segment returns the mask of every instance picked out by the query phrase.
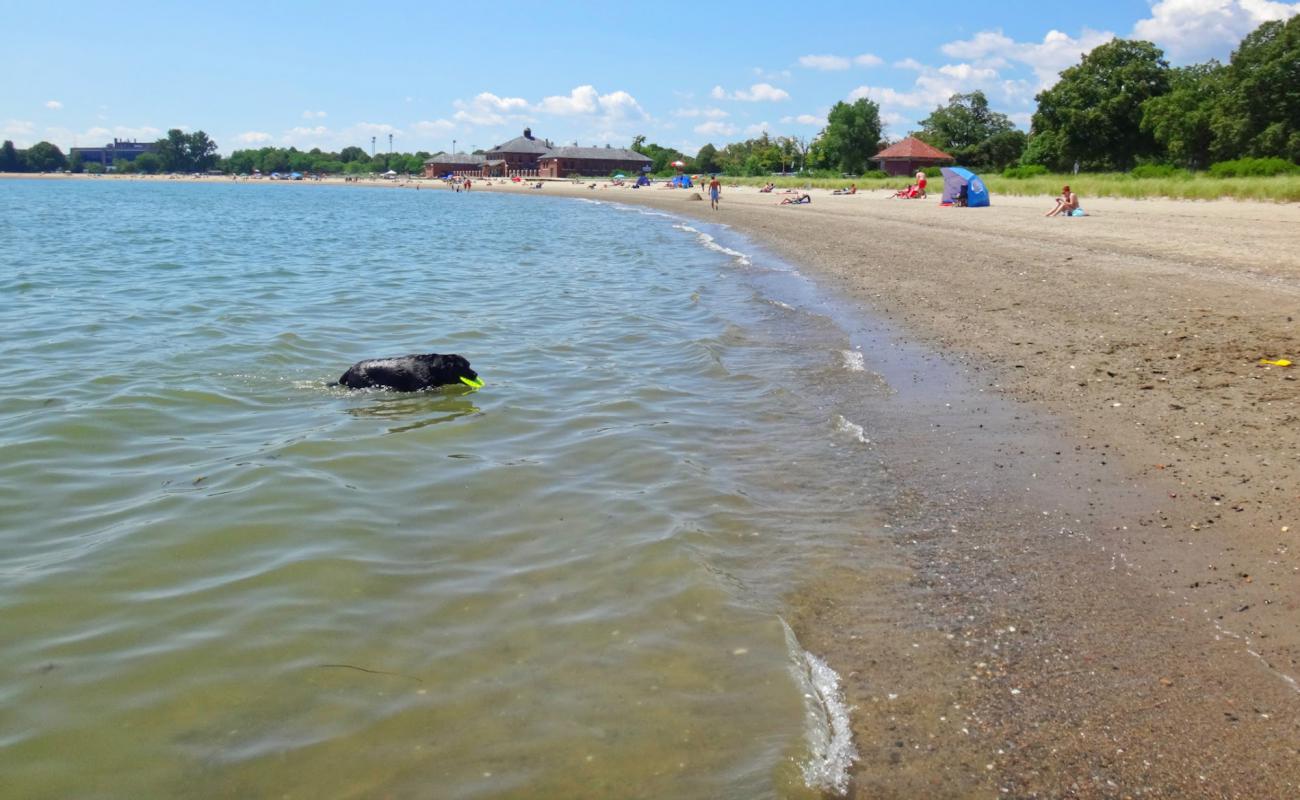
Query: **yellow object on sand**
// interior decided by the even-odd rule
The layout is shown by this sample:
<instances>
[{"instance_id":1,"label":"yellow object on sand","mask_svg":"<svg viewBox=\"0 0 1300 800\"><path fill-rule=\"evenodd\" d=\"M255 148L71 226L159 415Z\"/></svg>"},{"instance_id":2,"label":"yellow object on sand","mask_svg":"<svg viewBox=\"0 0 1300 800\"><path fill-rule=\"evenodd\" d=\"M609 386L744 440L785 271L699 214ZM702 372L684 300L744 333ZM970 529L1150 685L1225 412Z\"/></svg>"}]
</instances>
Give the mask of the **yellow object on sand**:
<instances>
[{"instance_id":1,"label":"yellow object on sand","mask_svg":"<svg viewBox=\"0 0 1300 800\"><path fill-rule=\"evenodd\" d=\"M1281 367L1290 367L1292 364L1291 360L1283 359L1274 360L1262 359L1258 362L1262 365L1267 365Z\"/></svg>"}]
</instances>

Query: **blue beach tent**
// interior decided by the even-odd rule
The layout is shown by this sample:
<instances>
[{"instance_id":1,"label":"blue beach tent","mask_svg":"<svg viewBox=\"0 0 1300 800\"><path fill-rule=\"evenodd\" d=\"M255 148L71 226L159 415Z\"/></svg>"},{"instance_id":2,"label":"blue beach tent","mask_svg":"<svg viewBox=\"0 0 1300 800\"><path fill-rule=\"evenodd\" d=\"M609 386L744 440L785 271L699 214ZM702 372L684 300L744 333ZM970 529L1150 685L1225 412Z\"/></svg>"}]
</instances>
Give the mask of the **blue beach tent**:
<instances>
[{"instance_id":1,"label":"blue beach tent","mask_svg":"<svg viewBox=\"0 0 1300 800\"><path fill-rule=\"evenodd\" d=\"M988 207L990 203L988 190L981 178L967 169L960 167L942 167L941 171L944 177L944 191L942 199L943 204L950 205L954 203L961 192L962 187L966 187L966 207Z\"/></svg>"}]
</instances>

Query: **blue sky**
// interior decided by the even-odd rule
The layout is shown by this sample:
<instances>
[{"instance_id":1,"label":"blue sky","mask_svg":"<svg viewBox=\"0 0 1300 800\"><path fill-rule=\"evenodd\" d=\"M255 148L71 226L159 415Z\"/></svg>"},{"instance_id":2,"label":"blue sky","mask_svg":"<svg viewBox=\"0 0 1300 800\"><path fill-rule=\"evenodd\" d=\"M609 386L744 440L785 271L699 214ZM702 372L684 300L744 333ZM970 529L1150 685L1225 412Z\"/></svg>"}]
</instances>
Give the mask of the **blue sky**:
<instances>
[{"instance_id":1,"label":"blue sky","mask_svg":"<svg viewBox=\"0 0 1300 800\"><path fill-rule=\"evenodd\" d=\"M833 102L866 96L880 103L888 135L902 136L952 93L983 89L993 105L1027 129L1035 95L1084 52L1114 36L1147 38L1162 46L1174 65L1227 56L1241 37L1266 19L1285 19L1300 12L1300 3L1259 0L1105 0L1078 2L748 2L736 5L576 3L557 8L538 3L446 4L397 0L384 4L328 2L64 2L49 14L14 0L0 0L6 45L0 52L0 136L24 147L44 138L60 146L99 145L115 137L153 140L172 127L209 132L223 151L268 145L333 148L371 143L404 151L487 148L531 126L536 134L563 143L626 145L636 133L692 153L707 141L718 145L757 134L815 136Z\"/></svg>"}]
</instances>

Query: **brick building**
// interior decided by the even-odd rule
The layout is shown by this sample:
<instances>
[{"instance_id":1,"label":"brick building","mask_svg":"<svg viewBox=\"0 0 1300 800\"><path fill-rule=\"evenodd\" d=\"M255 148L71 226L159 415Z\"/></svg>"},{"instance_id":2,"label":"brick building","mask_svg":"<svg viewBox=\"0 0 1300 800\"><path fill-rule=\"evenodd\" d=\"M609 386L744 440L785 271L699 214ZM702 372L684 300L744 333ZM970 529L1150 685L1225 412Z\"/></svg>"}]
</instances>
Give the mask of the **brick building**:
<instances>
[{"instance_id":1,"label":"brick building","mask_svg":"<svg viewBox=\"0 0 1300 800\"><path fill-rule=\"evenodd\" d=\"M607 147L565 147L553 148L539 158L538 172L542 177L560 178L574 176L607 176L616 172L640 173L642 168L651 164L653 159L632 150Z\"/></svg>"}]
</instances>

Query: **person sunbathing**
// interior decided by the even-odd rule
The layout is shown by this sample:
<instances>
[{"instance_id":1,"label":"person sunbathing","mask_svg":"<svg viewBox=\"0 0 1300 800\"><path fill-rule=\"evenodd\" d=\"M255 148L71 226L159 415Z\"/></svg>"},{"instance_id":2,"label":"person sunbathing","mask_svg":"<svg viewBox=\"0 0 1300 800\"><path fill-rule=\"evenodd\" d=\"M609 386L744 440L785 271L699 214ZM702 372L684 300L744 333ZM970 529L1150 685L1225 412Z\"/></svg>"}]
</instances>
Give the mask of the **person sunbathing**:
<instances>
[{"instance_id":1,"label":"person sunbathing","mask_svg":"<svg viewBox=\"0 0 1300 800\"><path fill-rule=\"evenodd\" d=\"M781 205L794 204L811 204L811 198L809 194L804 193L794 198L789 197L782 199L780 203Z\"/></svg>"},{"instance_id":2,"label":"person sunbathing","mask_svg":"<svg viewBox=\"0 0 1300 800\"><path fill-rule=\"evenodd\" d=\"M1071 191L1069 185L1063 187L1061 196L1057 198L1055 207L1044 215L1045 217L1060 216L1072 216L1076 210L1080 208L1078 197Z\"/></svg>"},{"instance_id":3,"label":"person sunbathing","mask_svg":"<svg viewBox=\"0 0 1300 800\"><path fill-rule=\"evenodd\" d=\"M857 189L855 182L847 189L838 189L833 191L833 195L856 195Z\"/></svg>"},{"instance_id":4,"label":"person sunbathing","mask_svg":"<svg viewBox=\"0 0 1300 800\"><path fill-rule=\"evenodd\" d=\"M775 188L775 184L770 182L759 189L759 193L771 193Z\"/></svg>"}]
</instances>

